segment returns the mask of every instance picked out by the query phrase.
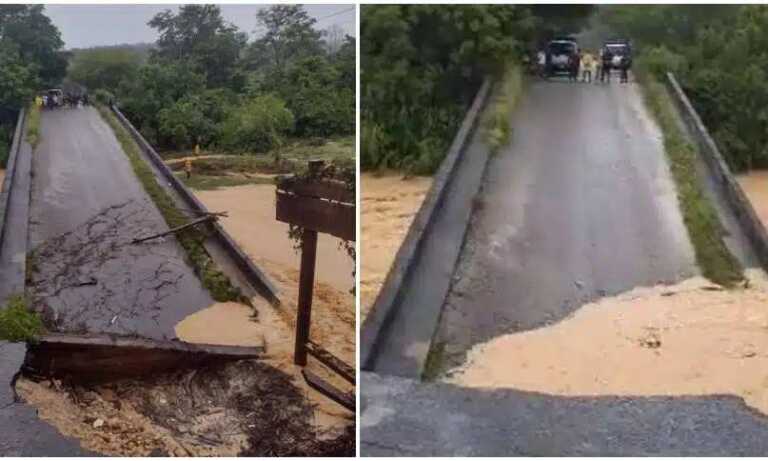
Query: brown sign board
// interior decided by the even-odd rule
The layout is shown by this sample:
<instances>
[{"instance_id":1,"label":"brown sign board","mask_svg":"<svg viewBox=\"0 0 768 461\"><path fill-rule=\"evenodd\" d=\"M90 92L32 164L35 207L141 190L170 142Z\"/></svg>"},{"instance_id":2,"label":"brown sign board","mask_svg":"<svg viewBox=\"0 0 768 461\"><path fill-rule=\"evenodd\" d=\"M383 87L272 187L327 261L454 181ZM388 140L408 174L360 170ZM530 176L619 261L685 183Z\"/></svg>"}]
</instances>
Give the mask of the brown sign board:
<instances>
[{"instance_id":1,"label":"brown sign board","mask_svg":"<svg viewBox=\"0 0 768 461\"><path fill-rule=\"evenodd\" d=\"M342 203L324 199L291 194L278 189L276 205L276 220L296 225L306 229L310 229L322 233L326 233L345 240L355 240L355 204Z\"/></svg>"}]
</instances>

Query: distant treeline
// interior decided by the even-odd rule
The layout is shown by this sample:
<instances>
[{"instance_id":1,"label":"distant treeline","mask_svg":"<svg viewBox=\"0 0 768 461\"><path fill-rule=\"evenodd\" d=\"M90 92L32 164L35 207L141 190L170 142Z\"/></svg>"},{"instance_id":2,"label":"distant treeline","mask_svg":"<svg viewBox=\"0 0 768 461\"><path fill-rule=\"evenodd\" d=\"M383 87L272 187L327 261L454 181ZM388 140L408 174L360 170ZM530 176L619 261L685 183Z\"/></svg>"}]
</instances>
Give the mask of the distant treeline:
<instances>
[{"instance_id":1,"label":"distant treeline","mask_svg":"<svg viewBox=\"0 0 768 461\"><path fill-rule=\"evenodd\" d=\"M324 31L315 29L316 21L299 5L275 5L259 10L253 21L264 33L257 39L249 42L247 34L224 20L218 5L181 5L177 11L167 10L156 15L148 24L160 34L155 44L121 45L64 51L59 32L46 16L41 5L0 5L0 107L18 108L27 103L38 89L60 85L65 79L84 85L95 98L103 102L117 101L124 112L151 142L164 149L188 148L198 144L238 152L264 152L280 145L288 137L325 137L355 134L355 41L336 26Z\"/></svg>"},{"instance_id":2,"label":"distant treeline","mask_svg":"<svg viewBox=\"0 0 768 461\"><path fill-rule=\"evenodd\" d=\"M631 37L640 56L637 62L639 68L663 78L666 71L675 72L730 165L737 170L768 167L768 46L768 5L616 5L600 7L599 20L612 30Z\"/></svg>"}]
</instances>

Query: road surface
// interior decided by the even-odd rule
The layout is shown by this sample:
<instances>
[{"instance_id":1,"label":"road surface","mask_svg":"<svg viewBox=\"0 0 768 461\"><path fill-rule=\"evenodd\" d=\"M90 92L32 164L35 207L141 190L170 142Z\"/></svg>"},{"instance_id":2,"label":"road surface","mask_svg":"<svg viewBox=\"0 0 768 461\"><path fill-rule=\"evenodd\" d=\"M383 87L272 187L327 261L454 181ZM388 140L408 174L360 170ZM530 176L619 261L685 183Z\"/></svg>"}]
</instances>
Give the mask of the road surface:
<instances>
[{"instance_id":1,"label":"road surface","mask_svg":"<svg viewBox=\"0 0 768 461\"><path fill-rule=\"evenodd\" d=\"M740 398L719 395L696 397L563 397L513 390L479 390L362 373L360 386L364 390L361 400L361 455L366 456L764 456L768 451L768 418L748 408Z\"/></svg>"},{"instance_id":2,"label":"road surface","mask_svg":"<svg viewBox=\"0 0 768 461\"><path fill-rule=\"evenodd\" d=\"M560 320L588 301L640 286L674 282L697 274L694 255L678 206L675 187L667 165L660 132L649 116L636 85L589 85L554 81L534 83L528 88L512 122L512 143L490 159L479 199L439 325L436 343L444 346L442 370L462 362L465 352L472 346L503 334L531 329Z\"/></svg>"},{"instance_id":3,"label":"road surface","mask_svg":"<svg viewBox=\"0 0 768 461\"><path fill-rule=\"evenodd\" d=\"M185 317L214 303L190 266L185 261L185 254L174 236L135 245L129 244L133 238L152 234L168 229L165 221L137 179L128 160L110 127L102 120L97 110L90 108L60 109L42 112L41 141L34 154L30 218L30 247L33 252L31 288L37 309L41 310L46 320L58 330L66 332L100 332L130 334L159 339L175 337L174 326Z\"/></svg>"}]
</instances>

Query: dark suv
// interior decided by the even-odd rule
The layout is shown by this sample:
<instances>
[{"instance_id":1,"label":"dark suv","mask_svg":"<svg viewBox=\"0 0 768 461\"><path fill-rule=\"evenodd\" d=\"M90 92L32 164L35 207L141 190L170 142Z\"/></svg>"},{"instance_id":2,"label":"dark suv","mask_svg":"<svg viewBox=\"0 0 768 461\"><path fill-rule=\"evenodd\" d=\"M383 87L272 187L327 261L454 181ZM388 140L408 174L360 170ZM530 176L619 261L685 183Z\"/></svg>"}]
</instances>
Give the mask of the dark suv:
<instances>
[{"instance_id":1,"label":"dark suv","mask_svg":"<svg viewBox=\"0 0 768 461\"><path fill-rule=\"evenodd\" d=\"M570 38L557 38L548 43L546 49L546 74L551 75L559 73L569 73L572 65L572 61L579 53L579 48L577 42Z\"/></svg>"},{"instance_id":2,"label":"dark suv","mask_svg":"<svg viewBox=\"0 0 768 461\"><path fill-rule=\"evenodd\" d=\"M603 54L610 53L611 59L609 64L611 69L631 68L632 62L632 47L630 41L621 39L606 41L603 45Z\"/></svg>"}]
</instances>

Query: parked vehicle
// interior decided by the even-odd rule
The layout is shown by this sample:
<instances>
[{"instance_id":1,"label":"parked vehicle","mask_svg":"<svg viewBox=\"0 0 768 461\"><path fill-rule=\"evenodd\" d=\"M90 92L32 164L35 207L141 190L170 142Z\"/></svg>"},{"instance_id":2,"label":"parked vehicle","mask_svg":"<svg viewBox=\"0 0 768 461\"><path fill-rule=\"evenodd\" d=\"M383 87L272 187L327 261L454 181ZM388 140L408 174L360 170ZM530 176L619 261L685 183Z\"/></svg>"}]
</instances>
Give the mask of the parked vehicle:
<instances>
[{"instance_id":1,"label":"parked vehicle","mask_svg":"<svg viewBox=\"0 0 768 461\"><path fill-rule=\"evenodd\" d=\"M52 108L59 107L63 106L64 102L64 92L60 89L49 89L42 92L42 96L46 96L47 106L44 108Z\"/></svg>"},{"instance_id":2,"label":"parked vehicle","mask_svg":"<svg viewBox=\"0 0 768 461\"><path fill-rule=\"evenodd\" d=\"M577 42L573 39L568 37L552 39L547 45L546 50L546 74L549 76L561 73L570 73L573 62L579 53L579 48Z\"/></svg>"},{"instance_id":3,"label":"parked vehicle","mask_svg":"<svg viewBox=\"0 0 768 461\"><path fill-rule=\"evenodd\" d=\"M632 47L630 41L623 39L613 39L615 40L606 41L603 45L603 53L609 51L612 57L610 63L610 68L620 70L625 68L627 69L631 68L632 62Z\"/></svg>"}]
</instances>

